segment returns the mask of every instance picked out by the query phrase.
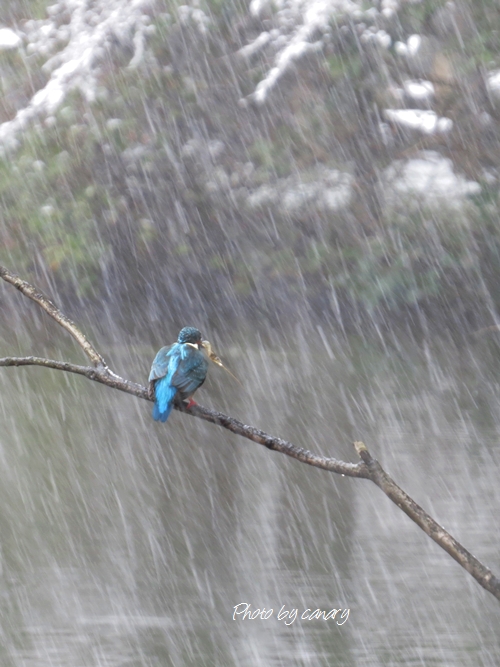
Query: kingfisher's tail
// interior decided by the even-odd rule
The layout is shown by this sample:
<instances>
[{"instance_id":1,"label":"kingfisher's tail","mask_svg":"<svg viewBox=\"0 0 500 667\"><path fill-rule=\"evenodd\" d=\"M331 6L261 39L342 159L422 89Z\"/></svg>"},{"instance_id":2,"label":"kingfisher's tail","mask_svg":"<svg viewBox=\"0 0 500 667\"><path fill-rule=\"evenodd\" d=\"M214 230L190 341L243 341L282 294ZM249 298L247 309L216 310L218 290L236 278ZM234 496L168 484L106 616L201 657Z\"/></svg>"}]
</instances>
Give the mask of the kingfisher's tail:
<instances>
[{"instance_id":1,"label":"kingfisher's tail","mask_svg":"<svg viewBox=\"0 0 500 667\"><path fill-rule=\"evenodd\" d=\"M157 381L155 385L155 402L152 415L155 421L166 422L173 407L173 403L177 390L176 388L171 386L166 377L164 377Z\"/></svg>"}]
</instances>

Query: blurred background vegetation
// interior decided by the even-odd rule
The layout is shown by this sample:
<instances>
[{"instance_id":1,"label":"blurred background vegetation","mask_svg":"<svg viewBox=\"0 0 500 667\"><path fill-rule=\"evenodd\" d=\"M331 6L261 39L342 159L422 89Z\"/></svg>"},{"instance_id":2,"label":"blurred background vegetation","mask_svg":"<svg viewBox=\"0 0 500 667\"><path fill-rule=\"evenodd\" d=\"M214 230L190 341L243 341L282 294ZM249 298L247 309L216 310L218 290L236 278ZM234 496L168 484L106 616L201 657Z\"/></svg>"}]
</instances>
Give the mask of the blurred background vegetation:
<instances>
[{"instance_id":1,"label":"blurred background vegetation","mask_svg":"<svg viewBox=\"0 0 500 667\"><path fill-rule=\"evenodd\" d=\"M394 48L380 49L359 39L359 25L349 19L333 22L327 47L303 59L283 77L265 105L258 106L247 99L273 63L272 54L261 53L251 60L234 55L272 23L270 18L251 17L246 4L233 0L208 0L199 4L209 22L203 35L186 21L179 21L177 4L160 0L151 7L147 52L138 66L129 67L133 52L129 43L117 44L99 62L96 100L91 102L75 89L54 115L28 127L17 150L4 152L0 165L0 261L62 299L69 309L83 306L106 310L133 322L173 319L251 317L269 319L298 316L325 319L347 328L369 322L429 323L473 328L491 324L499 307L500 239L498 188L500 109L486 86L487 73L500 67L500 6L493 0L458 1L452 21L447 14L449 2L429 0L402 4L396 19L383 24L393 40L406 41L411 33L425 36L426 44L415 62L403 61ZM450 133L424 134L382 123L384 109L394 106L390 90L410 78L431 80L436 90L431 108L454 122ZM399 174L406 162L423 154L430 151L450 160L456 174L480 187L464 198L453 190L438 200L393 187L387 175L391 167ZM0 122L11 120L48 81L42 55L21 50L0 52ZM347 176L349 192L340 205L319 206L315 197L301 196L328 172ZM29 19L44 19L49 1L10 2L4 24L22 26Z\"/></svg>"}]
</instances>

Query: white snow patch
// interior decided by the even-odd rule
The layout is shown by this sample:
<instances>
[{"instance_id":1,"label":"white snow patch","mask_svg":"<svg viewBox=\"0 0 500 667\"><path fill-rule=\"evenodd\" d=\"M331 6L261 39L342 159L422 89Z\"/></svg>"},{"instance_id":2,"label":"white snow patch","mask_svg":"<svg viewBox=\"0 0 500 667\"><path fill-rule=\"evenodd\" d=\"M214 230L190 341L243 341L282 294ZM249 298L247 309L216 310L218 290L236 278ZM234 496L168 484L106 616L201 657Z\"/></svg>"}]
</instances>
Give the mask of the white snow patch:
<instances>
[{"instance_id":1,"label":"white snow patch","mask_svg":"<svg viewBox=\"0 0 500 667\"><path fill-rule=\"evenodd\" d=\"M390 36L387 32L383 30L379 30L376 34L376 38L379 44L382 48L387 49L391 46L392 40Z\"/></svg>"},{"instance_id":2,"label":"white snow patch","mask_svg":"<svg viewBox=\"0 0 500 667\"><path fill-rule=\"evenodd\" d=\"M270 43L277 49L274 64L249 98L260 104L264 103L270 92L279 80L292 65L306 54L319 51L323 48L323 35L329 35L331 21L347 15L358 21L363 15L361 3L350 0L276 0L272 4L266 0L252 0L249 11L255 16L260 16L264 9L271 11L276 8L276 18L280 26L279 34L266 36L262 33L254 40L240 50L239 54L248 57L261 50ZM387 36L381 34L378 38L381 44L387 44Z\"/></svg>"},{"instance_id":3,"label":"white snow patch","mask_svg":"<svg viewBox=\"0 0 500 667\"><path fill-rule=\"evenodd\" d=\"M420 48L422 40L421 36L417 34L412 34L408 39L406 43L400 42L396 42L395 46L395 50L399 55L412 57L417 53Z\"/></svg>"},{"instance_id":4,"label":"white snow patch","mask_svg":"<svg viewBox=\"0 0 500 667\"><path fill-rule=\"evenodd\" d=\"M249 195L246 201L247 205L252 209L261 208L259 207L267 206L273 203L277 200L278 196L276 190L272 187L268 185L264 185L259 188Z\"/></svg>"},{"instance_id":5,"label":"white snow patch","mask_svg":"<svg viewBox=\"0 0 500 667\"><path fill-rule=\"evenodd\" d=\"M270 9L272 3L268 0L252 0L249 7L250 13L253 17L259 18L264 11Z\"/></svg>"},{"instance_id":6,"label":"white snow patch","mask_svg":"<svg viewBox=\"0 0 500 667\"><path fill-rule=\"evenodd\" d=\"M27 51L41 55L48 55L56 49L61 49L44 64L44 71L51 73L48 83L34 95L28 105L17 113L14 119L0 125L0 143L7 147L15 147L17 143L17 134L29 124L39 117L54 114L71 90L79 89L87 100L94 101L97 91L96 70L108 50L115 44L130 46L135 50L130 66L137 65L144 55L144 36L147 32L148 17L144 12L151 8L153 0L95 0L91 3L78 0L59 0L51 9L48 20L27 21L24 26L28 43ZM69 23L58 28L54 18L57 15L69 15Z\"/></svg>"},{"instance_id":7,"label":"white snow patch","mask_svg":"<svg viewBox=\"0 0 500 667\"><path fill-rule=\"evenodd\" d=\"M212 140L207 143L207 151L211 159L215 161L225 152L226 146L223 141L217 140Z\"/></svg>"},{"instance_id":8,"label":"white snow patch","mask_svg":"<svg viewBox=\"0 0 500 667\"><path fill-rule=\"evenodd\" d=\"M398 0L382 0L381 5L381 11L382 15L386 18L391 18L395 15L399 8L399 4Z\"/></svg>"},{"instance_id":9,"label":"white snow patch","mask_svg":"<svg viewBox=\"0 0 500 667\"><path fill-rule=\"evenodd\" d=\"M407 43L408 55L413 56L417 53L420 48L422 40L421 36L417 34L413 34L408 38Z\"/></svg>"},{"instance_id":10,"label":"white snow patch","mask_svg":"<svg viewBox=\"0 0 500 667\"><path fill-rule=\"evenodd\" d=\"M334 188L328 188L322 192L322 200L323 208L330 211L336 211L347 207L350 201L352 192L350 183L346 183L345 185Z\"/></svg>"},{"instance_id":11,"label":"white snow patch","mask_svg":"<svg viewBox=\"0 0 500 667\"><path fill-rule=\"evenodd\" d=\"M120 128L123 124L123 120L119 118L110 118L106 121L106 125L107 129L112 131L120 129Z\"/></svg>"},{"instance_id":12,"label":"white snow patch","mask_svg":"<svg viewBox=\"0 0 500 667\"><path fill-rule=\"evenodd\" d=\"M388 121L401 127L419 131L425 134L444 133L451 131L454 122L450 119L445 117L438 117L434 111L417 109L386 109L383 114Z\"/></svg>"},{"instance_id":13,"label":"white snow patch","mask_svg":"<svg viewBox=\"0 0 500 667\"><path fill-rule=\"evenodd\" d=\"M323 47L320 41L312 44L305 41L297 40L290 43L279 55L276 60L276 66L272 68L265 79L259 82L253 95L254 100L260 104L266 101L268 93L274 86L278 80L289 68L292 63L298 60L307 53L318 51Z\"/></svg>"},{"instance_id":14,"label":"white snow patch","mask_svg":"<svg viewBox=\"0 0 500 667\"><path fill-rule=\"evenodd\" d=\"M488 73L487 78L486 84L488 92L496 99L500 99L500 70L495 70Z\"/></svg>"},{"instance_id":15,"label":"white snow patch","mask_svg":"<svg viewBox=\"0 0 500 667\"><path fill-rule=\"evenodd\" d=\"M383 30L379 30L374 32L371 30L365 30L360 38L361 42L371 42L377 44L384 49L387 49L391 46L392 40L390 36L387 32Z\"/></svg>"},{"instance_id":16,"label":"white snow patch","mask_svg":"<svg viewBox=\"0 0 500 667\"><path fill-rule=\"evenodd\" d=\"M246 203L252 209L273 205L280 207L288 213L296 212L306 205L317 208L318 210L335 211L346 207L351 199L353 179L351 175L334 169L321 169L315 174L316 179L306 182L293 177L282 179L272 185L263 185L248 195Z\"/></svg>"},{"instance_id":17,"label":"white snow patch","mask_svg":"<svg viewBox=\"0 0 500 667\"><path fill-rule=\"evenodd\" d=\"M40 208L40 211L44 216L49 217L53 215L55 211L55 207L49 204L45 205Z\"/></svg>"},{"instance_id":18,"label":"white snow patch","mask_svg":"<svg viewBox=\"0 0 500 667\"><path fill-rule=\"evenodd\" d=\"M316 196L318 188L315 183L300 183L295 187L286 189L282 194L281 203L285 211L292 212L301 208L305 204L313 200Z\"/></svg>"},{"instance_id":19,"label":"white snow patch","mask_svg":"<svg viewBox=\"0 0 500 667\"><path fill-rule=\"evenodd\" d=\"M249 59L260 51L271 41L272 37L269 32L262 32L253 42L241 48L238 52L239 55L245 58Z\"/></svg>"},{"instance_id":20,"label":"white snow patch","mask_svg":"<svg viewBox=\"0 0 500 667\"><path fill-rule=\"evenodd\" d=\"M455 173L451 160L434 151L423 151L419 157L406 161L397 161L386 170L385 175L395 191L402 193L409 193L418 195L428 200L446 201L449 205L461 205L463 199L467 196L478 194L481 190L479 183L467 180L461 175Z\"/></svg>"},{"instance_id":21,"label":"white snow patch","mask_svg":"<svg viewBox=\"0 0 500 667\"><path fill-rule=\"evenodd\" d=\"M435 91L434 86L431 81L421 80L408 80L403 83L404 91L408 96L417 101L428 101L435 96Z\"/></svg>"},{"instance_id":22,"label":"white snow patch","mask_svg":"<svg viewBox=\"0 0 500 667\"><path fill-rule=\"evenodd\" d=\"M0 50L8 50L17 48L21 45L22 41L21 37L15 32L11 29L7 28L0 28Z\"/></svg>"},{"instance_id":23,"label":"white snow patch","mask_svg":"<svg viewBox=\"0 0 500 667\"><path fill-rule=\"evenodd\" d=\"M178 12L181 23L186 24L192 22L197 28L200 34L204 35L208 32L208 28L211 22L209 18L201 9L187 5L182 5L178 7Z\"/></svg>"}]
</instances>

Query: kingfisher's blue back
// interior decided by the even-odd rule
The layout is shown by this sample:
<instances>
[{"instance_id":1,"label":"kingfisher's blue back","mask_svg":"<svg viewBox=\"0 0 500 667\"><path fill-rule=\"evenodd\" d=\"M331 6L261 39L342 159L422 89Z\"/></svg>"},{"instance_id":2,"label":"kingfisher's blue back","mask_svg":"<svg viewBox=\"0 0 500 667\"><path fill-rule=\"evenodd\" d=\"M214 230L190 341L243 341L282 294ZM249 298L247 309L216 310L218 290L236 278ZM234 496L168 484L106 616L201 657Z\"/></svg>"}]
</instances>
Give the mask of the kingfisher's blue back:
<instances>
[{"instance_id":1,"label":"kingfisher's blue back","mask_svg":"<svg viewBox=\"0 0 500 667\"><path fill-rule=\"evenodd\" d=\"M149 381L154 383L155 404L153 410L153 418L165 423L171 411L176 398L183 400L190 398L203 383L206 377L208 366L208 361L205 355L201 350L201 333L193 327L185 327L179 334L178 341L173 345L161 348L154 359L149 377Z\"/></svg>"}]
</instances>

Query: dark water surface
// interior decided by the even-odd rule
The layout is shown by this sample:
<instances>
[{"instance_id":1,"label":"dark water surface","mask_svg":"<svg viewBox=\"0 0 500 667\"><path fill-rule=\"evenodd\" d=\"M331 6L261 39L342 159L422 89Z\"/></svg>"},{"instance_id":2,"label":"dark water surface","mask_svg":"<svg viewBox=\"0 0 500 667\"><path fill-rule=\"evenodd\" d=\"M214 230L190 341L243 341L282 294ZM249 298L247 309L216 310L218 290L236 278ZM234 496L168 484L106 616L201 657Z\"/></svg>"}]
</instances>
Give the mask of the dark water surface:
<instances>
[{"instance_id":1,"label":"dark water surface","mask_svg":"<svg viewBox=\"0 0 500 667\"><path fill-rule=\"evenodd\" d=\"M376 666L381 665L498 666L500 653L500 604L427 537L370 482L344 478L305 466L198 420L174 412L166 426L152 422L149 404L78 377L38 368L0 369L0 615L0 665L7 667L265 666L292 665ZM350 441L363 439L398 483L496 574L500 574L500 349L490 340L459 347L446 340L425 344L338 339L328 329L297 330L264 342L241 335L218 343L218 352L244 383L244 389L214 366L197 400L319 453L356 461ZM101 340L100 348L117 372L144 383L156 350L137 341ZM3 338L0 354L40 354L82 362L80 354L56 327L49 338L61 344L35 342L38 334ZM348 617L326 620L276 619L280 608L289 611L349 609ZM233 607L241 602L274 611L268 620L233 620Z\"/></svg>"}]
</instances>

